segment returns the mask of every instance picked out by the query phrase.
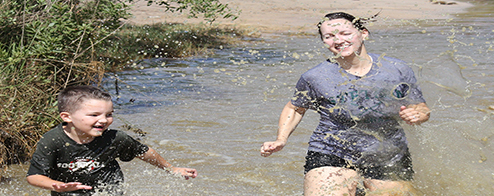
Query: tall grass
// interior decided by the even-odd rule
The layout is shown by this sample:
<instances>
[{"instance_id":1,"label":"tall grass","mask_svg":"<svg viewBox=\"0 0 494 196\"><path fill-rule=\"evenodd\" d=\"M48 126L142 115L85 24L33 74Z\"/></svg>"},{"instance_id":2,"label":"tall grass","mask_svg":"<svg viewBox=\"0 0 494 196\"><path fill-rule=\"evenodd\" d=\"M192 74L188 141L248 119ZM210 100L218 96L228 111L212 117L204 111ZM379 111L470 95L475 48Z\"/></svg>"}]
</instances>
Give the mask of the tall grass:
<instances>
[{"instance_id":1,"label":"tall grass","mask_svg":"<svg viewBox=\"0 0 494 196\"><path fill-rule=\"evenodd\" d=\"M0 145L0 152L3 152L1 161L5 164L17 163L26 161L34 150L36 142L42 134L60 122L58 116L56 109L56 95L60 89L67 85L84 84L97 84L104 72L103 65L98 62L93 62L86 64L53 64L42 62L30 61L29 63L16 65L4 65L0 71L0 77L2 81L0 88L0 101L1 105L0 110L0 141L3 145Z\"/></svg>"}]
</instances>

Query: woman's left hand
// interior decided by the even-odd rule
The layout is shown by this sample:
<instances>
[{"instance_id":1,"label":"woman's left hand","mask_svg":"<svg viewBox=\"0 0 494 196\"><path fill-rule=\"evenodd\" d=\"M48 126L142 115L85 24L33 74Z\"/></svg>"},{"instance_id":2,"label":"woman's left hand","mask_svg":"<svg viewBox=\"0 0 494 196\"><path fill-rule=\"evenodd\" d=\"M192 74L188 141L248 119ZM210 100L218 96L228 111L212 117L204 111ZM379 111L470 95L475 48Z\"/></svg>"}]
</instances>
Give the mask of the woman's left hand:
<instances>
[{"instance_id":1,"label":"woman's left hand","mask_svg":"<svg viewBox=\"0 0 494 196\"><path fill-rule=\"evenodd\" d=\"M401 106L399 114L401 119L403 119L407 124L412 125L418 125L428 120L430 115L430 110L425 103L419 103L421 104L405 106Z\"/></svg>"}]
</instances>

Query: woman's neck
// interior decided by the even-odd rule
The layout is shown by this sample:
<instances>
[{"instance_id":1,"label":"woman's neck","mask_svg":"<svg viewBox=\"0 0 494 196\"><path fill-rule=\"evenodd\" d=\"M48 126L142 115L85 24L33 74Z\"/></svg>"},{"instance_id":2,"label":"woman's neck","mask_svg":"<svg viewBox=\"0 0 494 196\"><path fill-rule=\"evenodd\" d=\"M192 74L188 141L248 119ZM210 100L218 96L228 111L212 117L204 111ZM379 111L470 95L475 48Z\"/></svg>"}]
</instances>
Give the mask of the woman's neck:
<instances>
[{"instance_id":1,"label":"woman's neck","mask_svg":"<svg viewBox=\"0 0 494 196\"><path fill-rule=\"evenodd\" d=\"M360 53L359 55L355 54L352 55L347 57L341 57L336 58L336 60L340 66L341 67L346 71L351 74L359 76L362 76L368 73L371 69L373 60L368 54L365 50L365 48L363 48Z\"/></svg>"}]
</instances>

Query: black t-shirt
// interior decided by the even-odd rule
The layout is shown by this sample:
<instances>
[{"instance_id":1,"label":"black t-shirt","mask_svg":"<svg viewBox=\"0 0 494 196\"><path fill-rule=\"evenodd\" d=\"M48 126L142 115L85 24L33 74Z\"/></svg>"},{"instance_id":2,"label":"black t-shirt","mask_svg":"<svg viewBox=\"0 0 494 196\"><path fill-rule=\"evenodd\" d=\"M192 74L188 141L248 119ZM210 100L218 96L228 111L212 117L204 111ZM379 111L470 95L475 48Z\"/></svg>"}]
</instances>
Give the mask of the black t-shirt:
<instances>
[{"instance_id":1,"label":"black t-shirt","mask_svg":"<svg viewBox=\"0 0 494 196\"><path fill-rule=\"evenodd\" d=\"M123 181L123 174L116 159L117 157L122 161L130 161L137 156L143 154L148 151L149 147L137 141L124 132L110 129L103 132L102 136L97 137L89 143L85 144L78 144L64 133L62 123L60 125L44 134L38 143L36 150L33 155L27 175L42 175L47 176L54 180L65 182L80 182L84 185L93 186L93 190L89 191L80 190L71 193L82 193L77 195L94 192L95 189L116 185ZM75 195L70 193L60 194L52 191L52 195Z\"/></svg>"}]
</instances>

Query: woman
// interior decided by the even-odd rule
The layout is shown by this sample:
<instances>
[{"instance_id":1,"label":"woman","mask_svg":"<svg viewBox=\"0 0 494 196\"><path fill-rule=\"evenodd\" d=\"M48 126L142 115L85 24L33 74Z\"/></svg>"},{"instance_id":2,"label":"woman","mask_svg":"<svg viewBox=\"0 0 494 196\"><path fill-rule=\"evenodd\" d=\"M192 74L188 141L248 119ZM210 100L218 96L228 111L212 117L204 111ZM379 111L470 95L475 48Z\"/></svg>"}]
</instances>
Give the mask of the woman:
<instances>
[{"instance_id":1,"label":"woman","mask_svg":"<svg viewBox=\"0 0 494 196\"><path fill-rule=\"evenodd\" d=\"M260 154L266 157L281 150L286 144L289 137L301 120L308 109L316 110L320 115L320 123L310 138L305 167L304 195L355 195L363 189L368 195L394 195L411 191L410 182L414 176L404 131L398 123L402 120L411 125L418 125L428 120L430 111L417 85L413 71L401 60L374 54L367 52L364 42L369 36L369 31L363 26L364 20L342 12L328 14L318 25L321 39L334 56L303 74L297 83L295 95L285 106L280 116L277 140L263 143Z\"/></svg>"}]
</instances>

